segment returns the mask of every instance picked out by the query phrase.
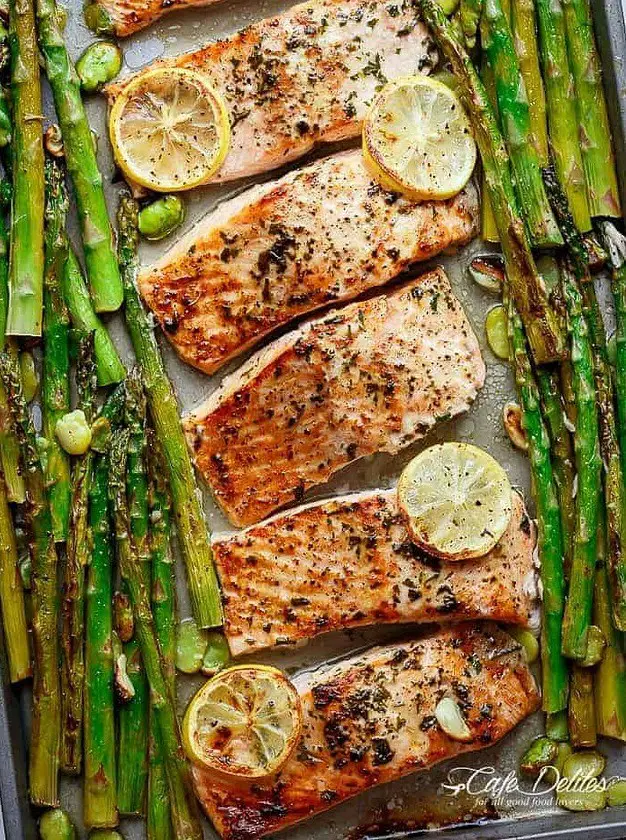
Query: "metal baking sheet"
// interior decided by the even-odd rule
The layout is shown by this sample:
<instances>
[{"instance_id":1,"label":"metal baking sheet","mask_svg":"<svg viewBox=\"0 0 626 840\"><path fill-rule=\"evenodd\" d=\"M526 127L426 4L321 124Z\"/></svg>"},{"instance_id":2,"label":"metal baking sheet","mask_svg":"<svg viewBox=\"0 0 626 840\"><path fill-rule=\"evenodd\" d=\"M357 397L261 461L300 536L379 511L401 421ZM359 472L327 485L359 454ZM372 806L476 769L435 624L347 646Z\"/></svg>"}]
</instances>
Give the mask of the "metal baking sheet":
<instances>
[{"instance_id":1,"label":"metal baking sheet","mask_svg":"<svg viewBox=\"0 0 626 840\"><path fill-rule=\"evenodd\" d=\"M541 715L536 714L496 746L374 790L281 834L291 840L358 840L415 836L430 825L456 819L456 827L438 830L436 837L463 840L474 838L553 838L586 832L603 840L626 837L626 809L615 809L589 814L573 814L556 808L551 797L529 795L527 783L522 790L511 790L499 800L493 787L487 795L479 793L451 795L449 773L458 764L481 772L477 779L505 778L514 771L523 746L542 729ZM485 386L469 414L441 426L428 439L395 457L375 456L348 467L325 486L308 495L309 499L347 491L393 485L404 464L421 448L437 440L466 440L488 449L505 466L513 483L528 493L528 471L525 457L512 449L499 421L503 403L514 395L509 366L494 357L484 343L484 318L495 299L466 280L466 266L473 255L486 251L479 239L459 254L440 258L481 342L488 372ZM293 5L287 0L226 0L210 8L181 11L166 17L152 27L122 42L125 72L132 72L159 57L177 55ZM4 818L0 830L10 840L36 838L36 821L27 804L26 773L29 691L6 687L0 699L0 801ZM605 79L620 173L626 172L626 35L620 0L591 0L605 72ZM292 672L315 665L365 645L406 634L408 628L373 628L322 636L304 648L254 657ZM183 410L191 409L205 398L235 363L215 377L204 376L181 363L163 340L164 357ZM111 212L115 212L119 185L113 183L115 172L106 135L106 109L102 97L89 98L87 107L92 126L100 137L99 156ZM202 188L186 196L188 216L181 234L219 202L250 184L250 180L232 185ZM75 59L94 38L83 24L81 0L70 1L67 40ZM80 781L63 778L61 786L62 801L83 837ZM626 749L604 741L602 749L609 759L608 774L626 776ZM119 316L110 322L112 333L129 364L133 356ZM208 523L215 532L229 529L226 522L207 493L205 498ZM201 681L180 676L178 684L181 711ZM123 820L121 830L128 840L140 840L146 834L139 820ZM142 244L141 259L152 262L170 243ZM180 613L189 614L182 569L178 568ZM469 776L471 770L458 771L451 781ZM218 837L207 822L205 829L206 838ZM622 176L622 194L626 208L626 184ZM317 157L328 153L329 147L315 152ZM46 113L53 116L48 95Z\"/></svg>"}]
</instances>

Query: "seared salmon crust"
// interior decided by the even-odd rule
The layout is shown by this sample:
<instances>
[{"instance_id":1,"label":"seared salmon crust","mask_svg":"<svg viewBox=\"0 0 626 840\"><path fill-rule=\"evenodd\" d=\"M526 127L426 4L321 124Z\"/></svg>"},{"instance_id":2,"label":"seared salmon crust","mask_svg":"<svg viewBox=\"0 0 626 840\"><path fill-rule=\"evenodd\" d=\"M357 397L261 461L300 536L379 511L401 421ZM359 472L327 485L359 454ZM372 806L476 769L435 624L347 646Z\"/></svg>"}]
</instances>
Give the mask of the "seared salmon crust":
<instances>
[{"instance_id":1,"label":"seared salmon crust","mask_svg":"<svg viewBox=\"0 0 626 840\"><path fill-rule=\"evenodd\" d=\"M232 131L230 149L223 165L210 181L228 181L274 169L302 156L321 143L334 142L358 136L364 116L377 90L388 80L420 72L429 73L437 61L437 52L427 29L420 20L416 0L383 3L376 0L312 0L293 7L279 16L254 23L231 37L211 43L200 50L150 65L139 73L146 73L159 66L191 68L201 72L223 96L229 111ZM106 92L111 104L122 88L134 75L107 86Z\"/></svg>"},{"instance_id":2,"label":"seared salmon crust","mask_svg":"<svg viewBox=\"0 0 626 840\"><path fill-rule=\"evenodd\" d=\"M489 746L499 740L539 707L539 694L518 643L503 631L484 624L464 624L433 632L419 640L378 647L336 663L301 674L294 680L302 701L304 722L301 741L281 772L265 781L232 783L196 766L194 773L197 794L209 818L225 840L252 840L285 828L371 788L461 754ZM471 734L468 743L452 739L440 728L434 711L444 696L456 700Z\"/></svg>"},{"instance_id":3,"label":"seared salmon crust","mask_svg":"<svg viewBox=\"0 0 626 840\"><path fill-rule=\"evenodd\" d=\"M246 350L276 328L309 311L355 297L398 276L414 262L429 259L450 246L467 244L476 234L479 202L474 184L449 201L416 203L383 190L365 167L360 149L324 159L274 181L251 189L221 205L201 221L153 265L143 268L138 279L140 290L176 351L185 361L210 374L238 353Z\"/></svg>"},{"instance_id":4,"label":"seared salmon crust","mask_svg":"<svg viewBox=\"0 0 626 840\"><path fill-rule=\"evenodd\" d=\"M348 305L285 335L259 352L219 387L200 408L182 420L197 466L229 519L238 527L255 523L288 504L300 501L308 488L326 482L335 472L356 459L381 451L395 453L423 436L439 421L450 418L467 409L484 383L485 369L477 339L442 269L437 269L387 294Z\"/></svg>"},{"instance_id":5,"label":"seared salmon crust","mask_svg":"<svg viewBox=\"0 0 626 840\"><path fill-rule=\"evenodd\" d=\"M513 493L513 511L509 527L495 548L486 557L464 562L446 563L427 556L411 542L398 506L396 489L380 491L369 491L318 502L277 516L237 534L213 539L213 549L223 594L225 622L224 631L234 657L274 646L292 645L330 631L372 624L411 622L450 622L479 619L528 626L535 617L537 595L533 554L537 537L520 495Z\"/></svg>"}]
</instances>

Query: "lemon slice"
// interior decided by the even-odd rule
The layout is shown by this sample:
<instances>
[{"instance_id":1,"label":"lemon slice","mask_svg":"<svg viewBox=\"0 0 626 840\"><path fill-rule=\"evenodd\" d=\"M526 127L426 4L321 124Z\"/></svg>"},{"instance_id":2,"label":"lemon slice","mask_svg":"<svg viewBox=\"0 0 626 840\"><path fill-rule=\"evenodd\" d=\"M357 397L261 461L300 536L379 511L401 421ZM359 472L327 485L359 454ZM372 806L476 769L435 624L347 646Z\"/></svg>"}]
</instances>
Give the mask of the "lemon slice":
<instances>
[{"instance_id":1,"label":"lemon slice","mask_svg":"<svg viewBox=\"0 0 626 840\"><path fill-rule=\"evenodd\" d=\"M227 108L221 96L200 73L183 68L157 68L152 71L140 74L121 91L112 108L109 123L110 136L116 161L128 179L152 190L166 192L188 189L205 182L220 168L228 151L230 136L230 125Z\"/></svg>"},{"instance_id":2,"label":"lemon slice","mask_svg":"<svg viewBox=\"0 0 626 840\"><path fill-rule=\"evenodd\" d=\"M512 508L512 490L506 473L496 460L483 450L468 444L452 442L433 446L422 452L405 467L398 485L398 495L400 507L406 518L409 532L413 540L428 553L449 560L460 560L480 557L486 554L494 547L505 531L510 520Z\"/></svg>"},{"instance_id":3,"label":"lemon slice","mask_svg":"<svg viewBox=\"0 0 626 840\"><path fill-rule=\"evenodd\" d=\"M288 759L300 737L302 726L302 716L300 698L294 686L280 670L267 666L245 665L223 670L205 684L192 700L186 712L183 727L185 748L191 760L208 768L234 776L249 778L265 777L278 771Z\"/></svg>"},{"instance_id":4,"label":"lemon slice","mask_svg":"<svg viewBox=\"0 0 626 840\"><path fill-rule=\"evenodd\" d=\"M403 193L414 200L445 199L458 193L467 183L475 167L477 152L469 120L460 101L451 89L435 79L421 75L398 79L384 87L373 103L364 123L363 134L363 145L366 164L386 189Z\"/></svg>"}]
</instances>

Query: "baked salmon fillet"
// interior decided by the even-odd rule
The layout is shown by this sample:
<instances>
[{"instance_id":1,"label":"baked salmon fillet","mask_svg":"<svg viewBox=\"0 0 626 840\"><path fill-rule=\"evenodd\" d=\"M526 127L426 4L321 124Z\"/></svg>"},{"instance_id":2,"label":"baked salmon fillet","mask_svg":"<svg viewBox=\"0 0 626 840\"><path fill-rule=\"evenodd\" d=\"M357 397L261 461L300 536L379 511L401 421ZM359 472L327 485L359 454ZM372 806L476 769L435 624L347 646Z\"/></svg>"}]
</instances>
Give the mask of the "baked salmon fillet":
<instances>
[{"instance_id":1,"label":"baked salmon fillet","mask_svg":"<svg viewBox=\"0 0 626 840\"><path fill-rule=\"evenodd\" d=\"M125 37L150 25L158 20L166 13L190 7L208 6L213 4L219 0L95 0L90 6L97 6L100 26L118 37ZM93 9L87 15L95 14Z\"/></svg>"},{"instance_id":2,"label":"baked salmon fillet","mask_svg":"<svg viewBox=\"0 0 626 840\"><path fill-rule=\"evenodd\" d=\"M412 0L385 3L374 0L312 0L296 6L278 16L257 22L229 38L212 43L197 51L158 63L162 66L183 67L200 70L223 96L229 111L232 130L230 148L223 165L211 181L226 181L270 170L302 156L318 144L342 140L359 135L363 118L375 93L386 81L403 75L430 71L438 56L427 29L419 19L417 3ZM107 87L108 101L112 103L130 76ZM153 64L140 72L144 73L157 66Z\"/></svg>"},{"instance_id":3,"label":"baked salmon fillet","mask_svg":"<svg viewBox=\"0 0 626 840\"><path fill-rule=\"evenodd\" d=\"M257 186L216 208L153 265L142 270L138 279L140 290L178 354L190 364L210 374L235 355L247 349L276 328L302 314L334 302L352 298L397 276L415 262L428 259L450 246L465 244L476 235L479 204L477 192L472 184L450 201L415 203L383 190L366 170L360 149L322 160L267 184Z\"/></svg>"},{"instance_id":4,"label":"baked salmon fillet","mask_svg":"<svg viewBox=\"0 0 626 840\"><path fill-rule=\"evenodd\" d=\"M437 269L393 291L362 302L355 302L296 329L265 347L233 374L197 410L182 420L197 466L229 520L239 526L252 524L290 503L301 501L307 488L326 482L334 473L352 461L380 451L395 453L425 435L438 420L448 419L467 409L484 383L485 369L477 339L442 269Z\"/></svg>"},{"instance_id":5,"label":"baked salmon fillet","mask_svg":"<svg viewBox=\"0 0 626 840\"><path fill-rule=\"evenodd\" d=\"M377 785L428 768L441 761L494 744L539 707L539 693L517 642L504 632L489 625L465 624L434 632L418 640L374 648L329 666L299 675L294 680L302 701L304 723L301 741L280 773L267 780L235 784L197 767L194 771L197 795L216 829L227 840L253 840L297 823ZM452 739L439 726L435 712L438 702L447 696L457 702L469 730L467 742Z\"/></svg>"},{"instance_id":6,"label":"baked salmon fillet","mask_svg":"<svg viewBox=\"0 0 626 840\"><path fill-rule=\"evenodd\" d=\"M226 637L233 656L259 651L268 647L297 644L325 632L373 624L412 622L447 622L482 619L527 626L536 619L537 591L534 563L535 531L520 495L515 492L512 517L504 536L489 554L477 560L445 563L428 556L411 542L398 506L396 488L389 490L359 493L315 503L275 517L241 533L213 540L213 549L223 594Z\"/></svg>"}]
</instances>

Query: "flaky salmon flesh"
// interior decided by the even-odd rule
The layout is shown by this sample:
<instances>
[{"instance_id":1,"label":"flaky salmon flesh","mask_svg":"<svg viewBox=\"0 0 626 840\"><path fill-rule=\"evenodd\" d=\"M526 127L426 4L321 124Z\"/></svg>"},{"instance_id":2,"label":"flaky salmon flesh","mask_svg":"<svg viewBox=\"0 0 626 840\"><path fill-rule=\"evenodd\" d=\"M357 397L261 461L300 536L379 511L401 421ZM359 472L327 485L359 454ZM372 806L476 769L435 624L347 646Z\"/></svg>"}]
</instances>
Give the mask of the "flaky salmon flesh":
<instances>
[{"instance_id":1,"label":"flaky salmon flesh","mask_svg":"<svg viewBox=\"0 0 626 840\"><path fill-rule=\"evenodd\" d=\"M178 354L189 363L209 374L280 326L298 316L326 305L355 297L398 276L414 262L429 259L450 246L467 244L477 233L479 199L473 184L450 201L415 203L382 189L365 167L360 149L327 158L270 183L255 187L225 203L203 219L156 263L142 270L138 278L140 290Z\"/></svg>"},{"instance_id":2,"label":"flaky salmon flesh","mask_svg":"<svg viewBox=\"0 0 626 840\"><path fill-rule=\"evenodd\" d=\"M327 481L335 472L356 459L379 452L395 453L423 436L440 420L449 419L467 409L484 383L485 369L476 337L442 269L437 269L390 292L334 311L291 332L262 349L218 388L202 406L182 420L198 468L209 484L218 503L235 526L251 525L290 503L300 502L308 489Z\"/></svg>"},{"instance_id":3,"label":"flaky salmon flesh","mask_svg":"<svg viewBox=\"0 0 626 840\"><path fill-rule=\"evenodd\" d=\"M303 737L281 772L267 780L234 783L198 768L193 769L198 797L215 827L226 840L252 840L287 827L380 784L428 768L441 761L494 744L539 707L539 693L518 645L508 634L487 624L465 624L434 632L418 640L377 647L334 664L301 674L294 680L303 704ZM434 711L442 697L455 700L470 732L466 742L450 738L441 728Z\"/></svg>"},{"instance_id":4,"label":"flaky salmon flesh","mask_svg":"<svg viewBox=\"0 0 626 840\"><path fill-rule=\"evenodd\" d=\"M232 655L237 656L275 646L294 645L325 632L375 624L410 622L450 622L482 619L527 626L536 618L537 593L533 555L536 541L535 531L519 494L514 493L513 514L505 534L490 553L478 560L446 563L427 556L411 542L398 505L396 488L388 490L369 491L318 502L277 516L243 532L214 540L213 549L223 594L225 623L224 630Z\"/></svg>"},{"instance_id":5,"label":"flaky salmon flesh","mask_svg":"<svg viewBox=\"0 0 626 840\"><path fill-rule=\"evenodd\" d=\"M417 3L413 0L384 3L372 0L312 0L296 6L276 17L257 22L229 38L212 43L201 49L149 67L166 66L191 68L202 72L223 96L229 111L232 130L230 148L224 163L212 181L228 181L274 169L305 154L318 144L355 137L360 133L362 121L375 94L386 81L419 72L430 72L436 61L436 50L426 28L419 19ZM106 88L109 101L113 102L127 78Z\"/></svg>"}]
</instances>

